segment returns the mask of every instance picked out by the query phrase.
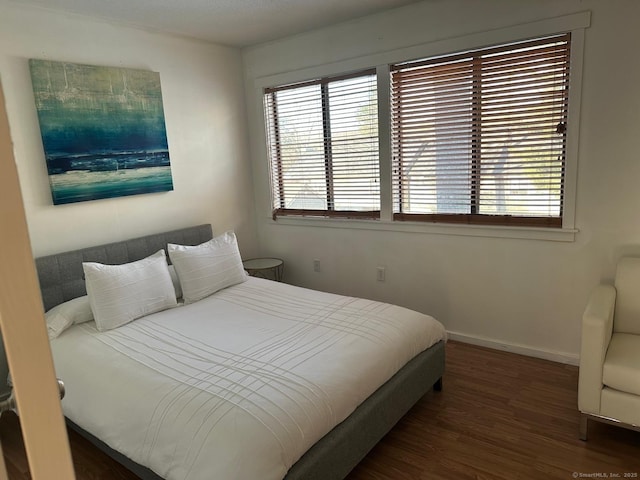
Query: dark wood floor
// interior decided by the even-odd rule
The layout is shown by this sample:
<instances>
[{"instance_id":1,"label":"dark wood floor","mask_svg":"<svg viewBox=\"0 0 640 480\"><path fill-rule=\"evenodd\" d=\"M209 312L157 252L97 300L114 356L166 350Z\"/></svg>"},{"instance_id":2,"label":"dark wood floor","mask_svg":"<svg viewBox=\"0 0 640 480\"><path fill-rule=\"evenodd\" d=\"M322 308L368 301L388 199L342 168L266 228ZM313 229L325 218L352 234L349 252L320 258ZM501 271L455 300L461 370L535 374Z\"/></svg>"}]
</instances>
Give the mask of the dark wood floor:
<instances>
[{"instance_id":1,"label":"dark wood floor","mask_svg":"<svg viewBox=\"0 0 640 480\"><path fill-rule=\"evenodd\" d=\"M589 442L578 440L579 417L576 406L578 368L454 342L447 344L447 364L443 391L426 395L370 453L350 475L347 480L486 479L562 479L606 477L598 474L619 474L621 478L640 478L640 433L590 421ZM78 480L110 479L134 480L138 478L97 450L74 432L69 433ZM19 480L30 478L16 418L11 414L0 417L0 434L10 479Z\"/></svg>"}]
</instances>

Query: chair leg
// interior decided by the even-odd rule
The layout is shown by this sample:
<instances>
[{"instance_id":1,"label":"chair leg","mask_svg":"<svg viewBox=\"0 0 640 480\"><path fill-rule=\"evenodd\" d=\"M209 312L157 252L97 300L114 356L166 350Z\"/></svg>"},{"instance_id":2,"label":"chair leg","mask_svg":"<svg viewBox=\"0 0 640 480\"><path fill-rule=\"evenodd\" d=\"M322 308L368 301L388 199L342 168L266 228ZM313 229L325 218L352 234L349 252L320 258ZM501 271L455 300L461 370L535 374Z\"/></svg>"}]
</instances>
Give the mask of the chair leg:
<instances>
[{"instance_id":1,"label":"chair leg","mask_svg":"<svg viewBox=\"0 0 640 480\"><path fill-rule=\"evenodd\" d=\"M442 377L440 377L433 386L433 390L438 392L442 391L443 387L443 384Z\"/></svg>"},{"instance_id":2,"label":"chair leg","mask_svg":"<svg viewBox=\"0 0 640 480\"><path fill-rule=\"evenodd\" d=\"M581 414L580 423L580 439L587 442L588 419L587 415Z\"/></svg>"}]
</instances>

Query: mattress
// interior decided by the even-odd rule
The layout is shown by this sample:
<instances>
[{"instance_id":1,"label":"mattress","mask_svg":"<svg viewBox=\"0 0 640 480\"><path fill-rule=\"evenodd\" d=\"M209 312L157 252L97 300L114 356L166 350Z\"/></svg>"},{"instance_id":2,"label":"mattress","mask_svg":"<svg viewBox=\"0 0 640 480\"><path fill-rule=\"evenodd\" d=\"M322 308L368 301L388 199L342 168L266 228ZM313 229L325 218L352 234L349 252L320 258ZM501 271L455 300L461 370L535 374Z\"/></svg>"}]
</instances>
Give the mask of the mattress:
<instances>
[{"instance_id":1,"label":"mattress","mask_svg":"<svg viewBox=\"0 0 640 480\"><path fill-rule=\"evenodd\" d=\"M282 479L290 467L315 443L349 415L361 403L411 359L445 337L444 327L431 317L401 307L373 301L319 292L251 277L245 282L221 291L198 302L150 315L108 332L98 332L92 322L74 326L51 342L57 376L64 380L68 391L62 403L64 412L69 419L122 454L167 479Z\"/></svg>"}]
</instances>

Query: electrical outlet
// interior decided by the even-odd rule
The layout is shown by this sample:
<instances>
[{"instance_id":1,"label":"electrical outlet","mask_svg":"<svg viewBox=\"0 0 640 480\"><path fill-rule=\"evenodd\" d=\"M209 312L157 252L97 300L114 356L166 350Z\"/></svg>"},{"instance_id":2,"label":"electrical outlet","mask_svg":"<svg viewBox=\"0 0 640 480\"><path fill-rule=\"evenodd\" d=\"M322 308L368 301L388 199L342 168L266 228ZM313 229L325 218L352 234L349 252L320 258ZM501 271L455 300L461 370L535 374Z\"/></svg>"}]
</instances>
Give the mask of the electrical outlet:
<instances>
[{"instance_id":1,"label":"electrical outlet","mask_svg":"<svg viewBox=\"0 0 640 480\"><path fill-rule=\"evenodd\" d=\"M320 272L320 259L314 259L313 262L313 268L314 272Z\"/></svg>"},{"instance_id":2,"label":"electrical outlet","mask_svg":"<svg viewBox=\"0 0 640 480\"><path fill-rule=\"evenodd\" d=\"M381 266L380 266L378 267L377 268L377 281L382 282L386 281L385 280L386 271L385 267Z\"/></svg>"}]
</instances>

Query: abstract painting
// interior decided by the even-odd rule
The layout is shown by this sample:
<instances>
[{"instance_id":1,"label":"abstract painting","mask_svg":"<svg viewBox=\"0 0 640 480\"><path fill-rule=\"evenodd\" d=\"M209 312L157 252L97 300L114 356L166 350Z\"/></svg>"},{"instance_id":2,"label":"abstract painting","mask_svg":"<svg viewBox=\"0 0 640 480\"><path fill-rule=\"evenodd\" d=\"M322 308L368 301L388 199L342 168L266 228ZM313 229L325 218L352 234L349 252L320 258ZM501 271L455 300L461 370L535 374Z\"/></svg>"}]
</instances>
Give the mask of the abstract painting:
<instances>
[{"instance_id":1,"label":"abstract painting","mask_svg":"<svg viewBox=\"0 0 640 480\"><path fill-rule=\"evenodd\" d=\"M54 205L146 193L170 191L173 187L159 75L157 72L124 68L84 65L31 59L29 62L34 94Z\"/></svg>"}]
</instances>

